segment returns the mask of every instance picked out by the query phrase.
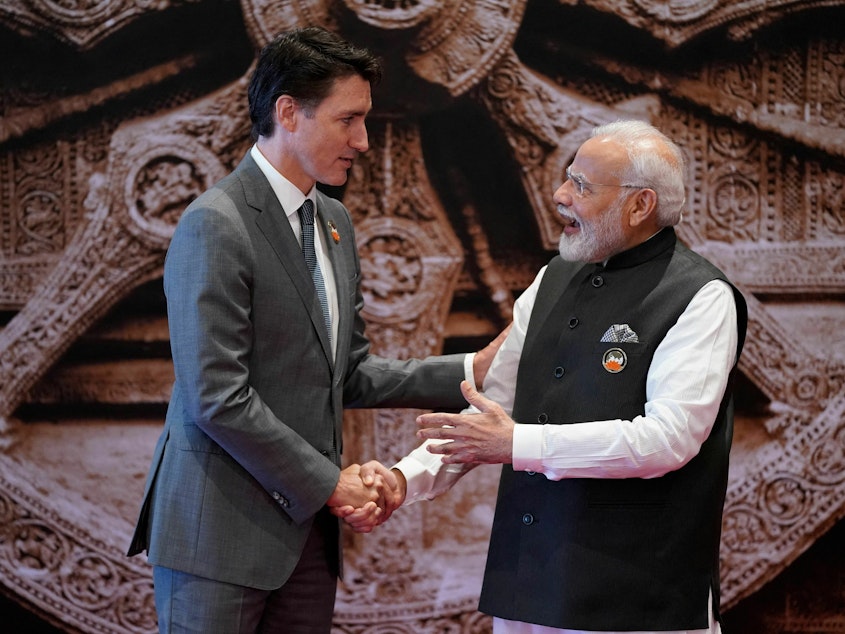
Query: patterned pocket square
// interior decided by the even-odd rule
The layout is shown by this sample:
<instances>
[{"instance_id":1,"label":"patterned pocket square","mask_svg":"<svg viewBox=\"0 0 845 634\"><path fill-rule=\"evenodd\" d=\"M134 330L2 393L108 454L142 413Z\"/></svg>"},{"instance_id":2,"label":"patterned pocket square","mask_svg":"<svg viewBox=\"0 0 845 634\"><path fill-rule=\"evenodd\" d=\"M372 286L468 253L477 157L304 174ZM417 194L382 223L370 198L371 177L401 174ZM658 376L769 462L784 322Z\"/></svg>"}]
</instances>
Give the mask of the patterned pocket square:
<instances>
[{"instance_id":1,"label":"patterned pocket square","mask_svg":"<svg viewBox=\"0 0 845 634\"><path fill-rule=\"evenodd\" d=\"M638 335L632 330L628 324L613 324L603 335L600 340L602 342L617 342L634 343L639 342Z\"/></svg>"}]
</instances>

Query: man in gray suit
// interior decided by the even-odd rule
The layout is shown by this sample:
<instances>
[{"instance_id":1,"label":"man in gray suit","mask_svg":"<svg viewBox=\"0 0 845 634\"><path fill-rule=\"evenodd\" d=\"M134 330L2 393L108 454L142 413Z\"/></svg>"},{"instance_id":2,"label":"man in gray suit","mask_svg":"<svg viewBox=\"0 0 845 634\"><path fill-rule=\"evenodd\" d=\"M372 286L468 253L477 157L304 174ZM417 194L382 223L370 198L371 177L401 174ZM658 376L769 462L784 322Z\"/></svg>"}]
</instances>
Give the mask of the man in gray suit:
<instances>
[{"instance_id":1,"label":"man in gray suit","mask_svg":"<svg viewBox=\"0 0 845 634\"><path fill-rule=\"evenodd\" d=\"M341 560L338 518L331 514L330 507L395 507L399 493L395 475L378 463L368 463L367 478L361 478L359 464L340 469L343 407L461 407L463 400L458 385L468 372L485 372L493 347L474 356L454 355L399 362L370 355L361 315L360 264L349 212L341 203L316 190L316 182L342 186L354 159L369 148L365 120L371 108L371 86L381 79L381 65L368 51L356 47L321 28L307 28L281 35L261 51L248 91L255 144L235 170L188 206L178 224L165 261L164 283L176 380L163 432L155 449L140 516L128 555L146 550L154 571L155 598L160 632L239 633L254 632L329 633Z\"/></svg>"}]
</instances>

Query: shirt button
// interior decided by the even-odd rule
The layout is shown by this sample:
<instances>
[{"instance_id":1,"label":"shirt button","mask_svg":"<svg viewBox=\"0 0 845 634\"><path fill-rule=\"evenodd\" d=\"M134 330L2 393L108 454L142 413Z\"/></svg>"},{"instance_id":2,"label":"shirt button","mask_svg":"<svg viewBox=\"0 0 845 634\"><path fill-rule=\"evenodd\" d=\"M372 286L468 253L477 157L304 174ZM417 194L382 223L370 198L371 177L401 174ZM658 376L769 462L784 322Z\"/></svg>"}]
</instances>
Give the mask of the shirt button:
<instances>
[{"instance_id":1,"label":"shirt button","mask_svg":"<svg viewBox=\"0 0 845 634\"><path fill-rule=\"evenodd\" d=\"M559 366L554 369L554 375L556 378L560 378L564 375L565 371L564 368Z\"/></svg>"},{"instance_id":2,"label":"shirt button","mask_svg":"<svg viewBox=\"0 0 845 634\"><path fill-rule=\"evenodd\" d=\"M579 325L579 321L577 317L571 317L568 323L570 329L573 329Z\"/></svg>"},{"instance_id":3,"label":"shirt button","mask_svg":"<svg viewBox=\"0 0 845 634\"><path fill-rule=\"evenodd\" d=\"M537 419L539 423L543 424L547 423L549 418L547 414L545 413L541 413L538 417Z\"/></svg>"},{"instance_id":4,"label":"shirt button","mask_svg":"<svg viewBox=\"0 0 845 634\"><path fill-rule=\"evenodd\" d=\"M525 513L522 517L522 523L527 526L533 525L534 521L534 516L530 513Z\"/></svg>"},{"instance_id":5,"label":"shirt button","mask_svg":"<svg viewBox=\"0 0 845 634\"><path fill-rule=\"evenodd\" d=\"M604 281L602 277L603 276L597 275L592 278L591 283L593 287L598 288L604 285Z\"/></svg>"}]
</instances>

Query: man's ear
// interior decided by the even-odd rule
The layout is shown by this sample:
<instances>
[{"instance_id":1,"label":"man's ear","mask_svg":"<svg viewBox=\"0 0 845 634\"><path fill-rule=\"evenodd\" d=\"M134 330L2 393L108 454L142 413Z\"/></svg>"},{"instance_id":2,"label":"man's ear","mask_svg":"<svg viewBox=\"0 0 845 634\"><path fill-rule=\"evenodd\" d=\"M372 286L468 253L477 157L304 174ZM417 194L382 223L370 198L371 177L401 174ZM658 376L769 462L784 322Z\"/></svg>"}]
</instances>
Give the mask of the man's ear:
<instances>
[{"instance_id":1,"label":"man's ear","mask_svg":"<svg viewBox=\"0 0 845 634\"><path fill-rule=\"evenodd\" d=\"M298 110L298 106L295 100L289 95L284 94L277 99L275 105L275 116L278 124L289 131L293 131L296 126L296 114Z\"/></svg>"},{"instance_id":2,"label":"man's ear","mask_svg":"<svg viewBox=\"0 0 845 634\"><path fill-rule=\"evenodd\" d=\"M628 217L628 222L631 227L638 227L646 223L655 222L657 210L657 195L655 191L651 189L645 188L638 191L633 198Z\"/></svg>"}]
</instances>

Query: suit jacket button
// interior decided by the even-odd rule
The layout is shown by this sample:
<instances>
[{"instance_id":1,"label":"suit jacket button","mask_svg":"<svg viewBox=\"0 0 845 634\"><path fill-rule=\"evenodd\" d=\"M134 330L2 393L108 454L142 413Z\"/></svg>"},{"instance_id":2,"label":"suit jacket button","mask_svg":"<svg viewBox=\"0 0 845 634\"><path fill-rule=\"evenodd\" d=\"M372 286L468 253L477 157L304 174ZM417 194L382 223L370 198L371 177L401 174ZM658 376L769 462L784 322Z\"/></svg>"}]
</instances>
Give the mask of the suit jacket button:
<instances>
[{"instance_id":1,"label":"suit jacket button","mask_svg":"<svg viewBox=\"0 0 845 634\"><path fill-rule=\"evenodd\" d=\"M534 521L534 516L530 513L525 513L522 517L522 523L527 526L533 525Z\"/></svg>"}]
</instances>

